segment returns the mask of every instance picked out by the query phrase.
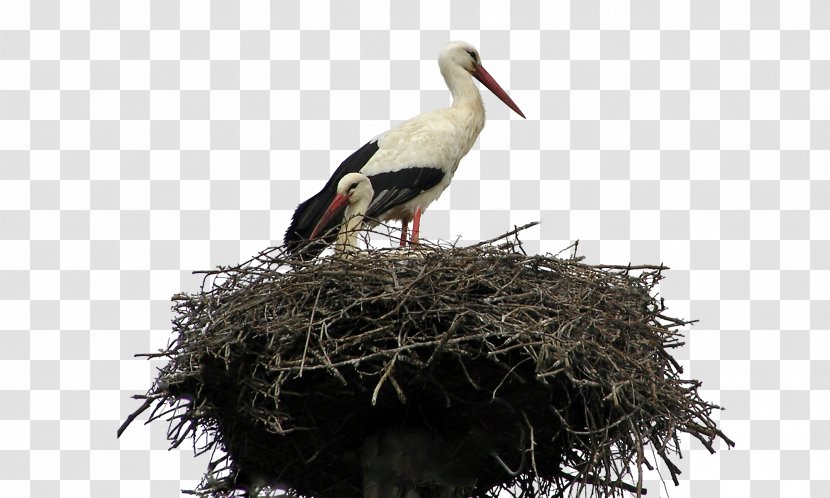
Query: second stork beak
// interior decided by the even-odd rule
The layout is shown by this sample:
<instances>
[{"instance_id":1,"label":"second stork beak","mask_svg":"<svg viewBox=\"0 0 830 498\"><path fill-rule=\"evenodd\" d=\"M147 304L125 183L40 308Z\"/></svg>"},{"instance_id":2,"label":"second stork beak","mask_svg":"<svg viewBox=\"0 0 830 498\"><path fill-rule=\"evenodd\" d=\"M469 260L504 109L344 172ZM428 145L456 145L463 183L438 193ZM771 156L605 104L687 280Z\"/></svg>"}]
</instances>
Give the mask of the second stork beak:
<instances>
[{"instance_id":1,"label":"second stork beak","mask_svg":"<svg viewBox=\"0 0 830 498\"><path fill-rule=\"evenodd\" d=\"M510 108L522 117L525 118L524 114L510 97L487 71L479 64L476 69L472 74L473 76L485 86Z\"/></svg>"},{"instance_id":2,"label":"second stork beak","mask_svg":"<svg viewBox=\"0 0 830 498\"><path fill-rule=\"evenodd\" d=\"M343 194L337 194L336 196L327 209L314 229L310 238L315 239L320 235L320 231L324 229L331 219L340 214L344 211L349 202L349 197Z\"/></svg>"}]
</instances>

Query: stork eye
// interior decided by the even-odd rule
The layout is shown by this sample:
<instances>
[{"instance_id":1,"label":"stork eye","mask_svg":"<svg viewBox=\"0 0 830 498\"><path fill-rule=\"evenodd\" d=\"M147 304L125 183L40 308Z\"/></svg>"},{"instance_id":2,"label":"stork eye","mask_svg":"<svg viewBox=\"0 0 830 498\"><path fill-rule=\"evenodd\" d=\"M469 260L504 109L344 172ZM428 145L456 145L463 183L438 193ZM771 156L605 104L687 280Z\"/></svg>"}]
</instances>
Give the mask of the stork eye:
<instances>
[{"instance_id":1,"label":"stork eye","mask_svg":"<svg viewBox=\"0 0 830 498\"><path fill-rule=\"evenodd\" d=\"M356 183L351 184L348 190L350 193L355 190L358 185L357 181Z\"/></svg>"},{"instance_id":2,"label":"stork eye","mask_svg":"<svg viewBox=\"0 0 830 498\"><path fill-rule=\"evenodd\" d=\"M478 63L478 55L473 51L467 51L467 52L474 61L474 62Z\"/></svg>"}]
</instances>

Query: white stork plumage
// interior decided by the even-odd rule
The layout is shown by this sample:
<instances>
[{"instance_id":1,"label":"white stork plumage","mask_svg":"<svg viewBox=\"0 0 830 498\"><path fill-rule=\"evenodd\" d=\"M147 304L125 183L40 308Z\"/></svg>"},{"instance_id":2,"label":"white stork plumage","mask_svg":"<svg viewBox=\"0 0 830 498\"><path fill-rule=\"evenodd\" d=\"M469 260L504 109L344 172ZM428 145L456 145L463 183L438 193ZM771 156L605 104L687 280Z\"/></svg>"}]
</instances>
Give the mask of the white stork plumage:
<instances>
[{"instance_id":1,"label":"white stork plumage","mask_svg":"<svg viewBox=\"0 0 830 498\"><path fill-rule=\"evenodd\" d=\"M316 238L321 230L329 225L332 218L343 214L345 208L345 222L341 224L334 250L339 253L349 253L357 250L357 233L363 224L365 214L374 196L374 191L370 180L364 175L360 173L347 173L338 183L335 197L311 234L312 239Z\"/></svg>"},{"instance_id":2,"label":"white stork plumage","mask_svg":"<svg viewBox=\"0 0 830 498\"><path fill-rule=\"evenodd\" d=\"M451 42L442 49L438 59L439 67L453 98L451 107L423 113L374 138L343 161L320 192L298 206L285 236L285 244L292 253L312 257L324 249L336 236L335 228L342 221L342 217L332 216L325 226L320 227L321 241L306 243L335 198L338 183L347 173L360 172L369 179L374 190L374 196L366 211L366 216L381 221L402 220L401 245L405 244L409 222L414 221L411 242L418 242L421 214L448 186L461 160L472 147L484 125L485 113L480 93L472 79L478 80L514 111L524 118L520 109L483 67L476 48L465 42Z\"/></svg>"}]
</instances>

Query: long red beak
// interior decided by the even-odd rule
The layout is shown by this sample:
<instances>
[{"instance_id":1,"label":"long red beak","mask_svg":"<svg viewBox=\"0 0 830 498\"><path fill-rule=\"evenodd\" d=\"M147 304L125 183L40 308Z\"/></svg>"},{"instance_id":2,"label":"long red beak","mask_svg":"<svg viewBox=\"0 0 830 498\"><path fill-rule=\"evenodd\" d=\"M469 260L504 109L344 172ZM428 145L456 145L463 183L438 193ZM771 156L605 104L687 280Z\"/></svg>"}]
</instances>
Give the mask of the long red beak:
<instances>
[{"instance_id":1,"label":"long red beak","mask_svg":"<svg viewBox=\"0 0 830 498\"><path fill-rule=\"evenodd\" d=\"M334 216L342 213L345 209L349 202L349 197L343 194L337 194L333 201L331 203L314 229L310 237L312 239L319 237L319 232L325 227Z\"/></svg>"},{"instance_id":2,"label":"long red beak","mask_svg":"<svg viewBox=\"0 0 830 498\"><path fill-rule=\"evenodd\" d=\"M522 117L525 118L524 114L510 97L487 71L483 67L482 65L478 65L476 69L472 74L473 76L485 86L510 108Z\"/></svg>"}]
</instances>

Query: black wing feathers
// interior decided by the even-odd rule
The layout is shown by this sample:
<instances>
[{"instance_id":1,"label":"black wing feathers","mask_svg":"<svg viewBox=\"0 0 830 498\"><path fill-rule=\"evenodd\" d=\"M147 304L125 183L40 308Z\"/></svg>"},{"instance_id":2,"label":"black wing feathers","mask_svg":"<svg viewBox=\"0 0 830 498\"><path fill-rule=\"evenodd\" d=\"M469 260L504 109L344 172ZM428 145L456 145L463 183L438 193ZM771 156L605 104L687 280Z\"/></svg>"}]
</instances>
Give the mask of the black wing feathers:
<instances>
[{"instance_id":1,"label":"black wing feathers","mask_svg":"<svg viewBox=\"0 0 830 498\"><path fill-rule=\"evenodd\" d=\"M444 172L438 167L408 167L397 171L380 173L369 177L374 191L374 197L367 211L367 217L376 218L391 208L411 200L424 191L436 186L444 177Z\"/></svg>"}]
</instances>

